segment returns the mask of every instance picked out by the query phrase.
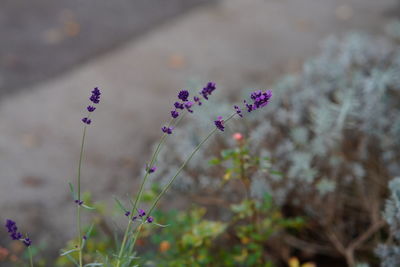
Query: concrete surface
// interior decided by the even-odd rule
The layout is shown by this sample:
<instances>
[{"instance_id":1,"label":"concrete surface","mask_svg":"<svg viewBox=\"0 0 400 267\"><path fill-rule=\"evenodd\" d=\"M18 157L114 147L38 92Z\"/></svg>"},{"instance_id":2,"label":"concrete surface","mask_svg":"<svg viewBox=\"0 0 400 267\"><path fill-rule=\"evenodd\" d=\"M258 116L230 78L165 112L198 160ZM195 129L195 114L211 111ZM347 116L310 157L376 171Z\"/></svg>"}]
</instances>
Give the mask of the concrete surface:
<instances>
[{"instance_id":1,"label":"concrete surface","mask_svg":"<svg viewBox=\"0 0 400 267\"><path fill-rule=\"evenodd\" d=\"M198 5L213 2L209 0L112 0L71 0L65 1L43 0L28 1L24 0L1 0L0 8L0 98L23 88L32 88L32 84L42 82L48 78L73 67L110 49L115 47L128 40L135 38L164 21L171 19Z\"/></svg>"},{"instance_id":2,"label":"concrete surface","mask_svg":"<svg viewBox=\"0 0 400 267\"><path fill-rule=\"evenodd\" d=\"M233 94L242 88L256 85L266 87L283 72L296 71L302 60L318 52L318 43L328 35L357 30L379 32L388 18L387 13L397 7L395 0L226 0L217 5L198 9L180 18L160 27L138 40L128 43L117 51L101 56L61 76L2 101L0 105L0 220L13 217L20 222L21 228L28 230L35 239L51 239L54 248L74 234L74 206L69 196L67 181L75 179L82 126L81 120L91 88L98 85L103 91L101 103L93 117L93 123L89 128L83 174L83 190L93 192L94 200L111 203L113 194L123 195L135 189L136 176L148 157L151 142L159 136L162 123L168 119L168 112L177 91L193 80L205 83L210 80L217 82L219 94L226 95ZM0 242L5 243L4 232L0 232Z\"/></svg>"}]
</instances>

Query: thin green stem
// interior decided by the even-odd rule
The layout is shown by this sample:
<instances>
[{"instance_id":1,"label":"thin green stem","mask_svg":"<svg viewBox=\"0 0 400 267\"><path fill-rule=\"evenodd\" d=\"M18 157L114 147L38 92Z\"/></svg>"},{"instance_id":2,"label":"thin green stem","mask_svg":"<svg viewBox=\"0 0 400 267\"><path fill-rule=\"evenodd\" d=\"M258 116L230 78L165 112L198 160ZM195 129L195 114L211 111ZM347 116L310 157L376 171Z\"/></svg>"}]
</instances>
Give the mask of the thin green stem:
<instances>
[{"instance_id":1,"label":"thin green stem","mask_svg":"<svg viewBox=\"0 0 400 267\"><path fill-rule=\"evenodd\" d=\"M118 256L116 267L119 267L121 263L121 258L128 238L128 234L132 223L132 219L136 210L137 206L141 199L144 190L143 190L150 172L146 171L145 175L141 183L139 190L132 208L131 213L127 227L126 227L123 239ZM166 139L168 135L164 133L161 138L157 146L155 151L152 156L149 164L148 168L154 167L153 166L157 159L158 155L161 150L162 146ZM175 126L177 126L183 119L186 116L187 112L185 112L180 117L174 125ZM174 120L173 119L168 123L167 127L171 126Z\"/></svg>"},{"instance_id":2,"label":"thin green stem","mask_svg":"<svg viewBox=\"0 0 400 267\"><path fill-rule=\"evenodd\" d=\"M201 146L219 129L215 128L195 147L195 148L192 152L180 167L177 172L173 177L163 189L157 197L155 201L149 210L148 215L149 216L158 203L161 198L166 192L181 172L192 158L201 147ZM228 117L229 118L224 121L224 125L225 124L230 120L237 114L235 113L234 113Z\"/></svg>"},{"instance_id":3,"label":"thin green stem","mask_svg":"<svg viewBox=\"0 0 400 267\"><path fill-rule=\"evenodd\" d=\"M87 126L85 125L84 127L81 144L79 162L78 166L77 185L77 191L78 189L77 195L78 199L77 210L77 218L78 238L78 249L79 266L81 267L83 266L82 253L82 239L81 218L80 206L81 196L81 172L83 157L84 146L86 134Z\"/></svg>"},{"instance_id":4,"label":"thin green stem","mask_svg":"<svg viewBox=\"0 0 400 267\"><path fill-rule=\"evenodd\" d=\"M143 220L139 226L137 228L137 232L135 236L134 235L134 239L132 243L132 249L133 249L135 245L139 235L144 223L145 223L145 220Z\"/></svg>"},{"instance_id":5,"label":"thin green stem","mask_svg":"<svg viewBox=\"0 0 400 267\"><path fill-rule=\"evenodd\" d=\"M149 210L148 215L149 216L155 207L158 203L161 198L170 187L175 180L187 164L192 158L195 154L206 141L219 129L215 128L199 143L189 156L180 167L177 172L173 177L163 189L157 197L155 201Z\"/></svg>"},{"instance_id":6,"label":"thin green stem","mask_svg":"<svg viewBox=\"0 0 400 267\"><path fill-rule=\"evenodd\" d=\"M28 250L29 257L30 263L30 267L31 267L35 266L33 264L33 258L31 248L29 245Z\"/></svg>"},{"instance_id":7,"label":"thin green stem","mask_svg":"<svg viewBox=\"0 0 400 267\"><path fill-rule=\"evenodd\" d=\"M162 196L164 195L181 172L192 158L201 147L218 129L214 128L195 148L192 152L180 167L177 172L173 177L163 189L157 197L155 201L149 210L148 215L149 216L150 216L152 212L157 205ZM142 225L145 223L145 219L143 218L144 219L138 227L138 230L136 235L135 235L132 247L133 248L138 237L139 236ZM231 115L224 121L224 125L236 115L236 112ZM119 265L116 266L119 267Z\"/></svg>"}]
</instances>

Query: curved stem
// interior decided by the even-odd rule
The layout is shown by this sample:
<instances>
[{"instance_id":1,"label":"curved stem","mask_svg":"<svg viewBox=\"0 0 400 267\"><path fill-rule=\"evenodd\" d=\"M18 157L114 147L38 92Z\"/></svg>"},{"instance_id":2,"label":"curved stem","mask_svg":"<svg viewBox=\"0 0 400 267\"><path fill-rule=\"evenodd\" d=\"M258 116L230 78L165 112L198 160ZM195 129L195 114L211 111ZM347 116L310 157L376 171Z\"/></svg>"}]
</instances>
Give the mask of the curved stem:
<instances>
[{"instance_id":1,"label":"curved stem","mask_svg":"<svg viewBox=\"0 0 400 267\"><path fill-rule=\"evenodd\" d=\"M30 267L31 267L35 266L33 264L33 260L32 253L30 245L28 248L28 252L30 261Z\"/></svg>"},{"instance_id":2,"label":"curved stem","mask_svg":"<svg viewBox=\"0 0 400 267\"><path fill-rule=\"evenodd\" d=\"M215 128L208 134L206 138L201 141L196 147L185 161L180 167L177 172L173 177L163 189L157 197L155 201L151 207L148 213L148 215L149 217L151 213L155 207L158 203L161 198L166 192L170 187L177 177L181 172L187 164L192 158L195 154L206 141L219 129Z\"/></svg>"},{"instance_id":3,"label":"curved stem","mask_svg":"<svg viewBox=\"0 0 400 267\"><path fill-rule=\"evenodd\" d=\"M139 189L138 195L136 197L134 204L132 208L131 213L127 227L126 227L123 239L118 256L116 267L119 267L121 263L121 258L128 238L128 234L132 223L132 219L136 210L137 206L141 199L144 190L143 189L149 175L149 173L146 169L146 172ZM164 133L161 138L157 146L155 151L152 156L148 168L151 168L156 161L159 153L165 140L168 135L167 133ZM175 126L177 126L183 119L186 116L187 112L185 112L180 117L174 125ZM173 118L168 124L167 128L171 125L174 120ZM135 239L134 243L137 240Z\"/></svg>"},{"instance_id":4,"label":"curved stem","mask_svg":"<svg viewBox=\"0 0 400 267\"><path fill-rule=\"evenodd\" d=\"M148 215L149 216L150 216L152 212L157 205L162 196L164 195L181 172L192 158L201 147L218 129L214 128L195 148L192 152L180 167L177 172L163 189L157 197L155 201L149 210ZM134 238L134 239L132 246L132 250L138 237L140 233L140 231L142 227L145 222L145 220L141 222L141 223L138 227L137 233ZM230 120L236 115L236 112L231 115L225 120L225 124ZM117 267L119 267L118 264Z\"/></svg>"},{"instance_id":5,"label":"curved stem","mask_svg":"<svg viewBox=\"0 0 400 267\"><path fill-rule=\"evenodd\" d=\"M149 217L151 213L158 203L161 198L166 192L170 187L177 177L181 172L196 153L201 147L201 146L219 129L215 128L195 147L195 148L192 152L180 167L177 172L173 177L163 189L157 197L155 201L151 207L148 213ZM236 115L236 112L235 112L224 121L224 125L225 124Z\"/></svg>"},{"instance_id":6,"label":"curved stem","mask_svg":"<svg viewBox=\"0 0 400 267\"><path fill-rule=\"evenodd\" d=\"M83 266L82 253L82 236L81 221L80 204L79 204L81 200L81 171L83 156L84 146L86 134L87 126L86 124L84 127L81 144L79 162L78 166L77 187L78 191L77 195L78 199L77 210L77 217L78 237L78 246L79 252L78 250L79 266L81 267Z\"/></svg>"}]
</instances>

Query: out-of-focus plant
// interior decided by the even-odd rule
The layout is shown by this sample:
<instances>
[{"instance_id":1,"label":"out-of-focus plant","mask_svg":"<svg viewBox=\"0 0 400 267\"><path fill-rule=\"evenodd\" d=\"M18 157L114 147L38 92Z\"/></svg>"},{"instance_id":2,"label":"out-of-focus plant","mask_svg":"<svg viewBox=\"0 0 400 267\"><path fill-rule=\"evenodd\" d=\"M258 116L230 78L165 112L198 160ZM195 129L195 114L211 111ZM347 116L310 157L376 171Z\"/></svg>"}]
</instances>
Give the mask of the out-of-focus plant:
<instances>
[{"instance_id":1,"label":"out-of-focus plant","mask_svg":"<svg viewBox=\"0 0 400 267\"><path fill-rule=\"evenodd\" d=\"M273 204L271 198L267 195L263 200L246 200L230 207L231 217L227 220L211 220L204 217L207 209L191 207L190 211L170 214L157 214L160 219L174 217L174 223L151 236L152 242L159 246L159 253L155 254L150 252L145 259L151 259L158 266L272 266L276 258L271 256L279 245L278 237L286 230L291 230L295 231L301 228L304 223L301 218L284 218L277 208Z\"/></svg>"},{"instance_id":2,"label":"out-of-focus plant","mask_svg":"<svg viewBox=\"0 0 400 267\"><path fill-rule=\"evenodd\" d=\"M188 212L178 214L172 225L153 235L152 240L160 246L161 253L154 261L160 266L272 266L282 255L276 256L284 244L280 240L286 231L297 231L303 227L305 221L299 217L287 218L283 216L279 208L275 205L271 196L267 192L260 198L249 198L252 173L259 170L266 172L272 171L267 157L260 158L252 154L243 135L237 133L233 136L236 143L235 148L222 150L220 157L213 158L210 162L214 167L223 169L224 173L221 178L219 185L213 193L206 196L221 204L225 197L223 190L239 181L242 189L241 197L236 200L236 204L225 203L228 208L222 218L215 218L211 220L204 218L206 209L190 208ZM157 215L158 219L164 216ZM149 257L154 258L155 254Z\"/></svg>"},{"instance_id":3,"label":"out-of-focus plant","mask_svg":"<svg viewBox=\"0 0 400 267\"><path fill-rule=\"evenodd\" d=\"M152 203L146 211L141 207L145 194L145 189L149 176L157 170L157 158L167 137L172 134L174 129L187 114L193 113L196 106L201 106L211 95L216 88L215 83L209 82L199 93L191 97L189 91L181 90L178 94L178 100L173 104L173 108L170 113L171 117L170 122L161 128L162 136L148 163L146 164L145 173L136 195L129 199L129 206L115 198L117 204L127 218L126 225L122 240L116 240L116 252L101 251L102 246L98 246L100 242L92 242L94 223L84 232L81 215L81 209L95 210L96 208L88 205L88 202L83 199L81 184L81 171L84 159L84 151L87 128L92 122L91 115L97 108L100 101L101 92L97 87L92 90L90 98L91 104L86 107L88 114L81 120L84 124L78 164L76 182L69 184L72 197L77 209L76 223L77 227L77 238L68 244L68 248L62 252L61 256L65 256L74 266L82 267L105 266L127 267L136 266L138 259L134 250L140 235L146 231L146 225L164 226L156 222L152 214L161 199L194 156L207 141L218 131L224 132L227 123L235 117L243 117L243 112L239 106L234 106L230 115L225 117L218 116L209 132L186 157L175 172L154 198ZM250 94L250 99L243 101L248 114L266 106L272 97L272 93L269 89L265 91L257 90ZM27 246L30 257L30 266L33 267L32 253L30 248L31 242L30 238L19 233L15 222L7 219L6 226L12 239L21 241ZM204 222L199 225L197 229L205 234L217 227L220 232L224 228L217 223L208 223ZM97 253L97 257L92 257L93 250ZM59 260L64 264L63 260Z\"/></svg>"},{"instance_id":4,"label":"out-of-focus plant","mask_svg":"<svg viewBox=\"0 0 400 267\"><path fill-rule=\"evenodd\" d=\"M376 252L381 260L381 266L384 267L400 266L400 177L398 177L389 182L389 188L391 193L390 197L386 202L384 217L390 228L390 232L386 244L381 244L377 247Z\"/></svg>"},{"instance_id":5,"label":"out-of-focus plant","mask_svg":"<svg viewBox=\"0 0 400 267\"><path fill-rule=\"evenodd\" d=\"M344 259L349 266L354 266L358 260L376 263L373 251L379 240L379 231L386 225L380 213L388 193L387 182L400 173L400 49L397 42L383 36L373 37L363 34L350 34L341 39L331 38L326 41L319 56L305 63L301 72L284 78L274 85L275 99L268 112L248 117L245 124L229 126L230 132L240 132L247 136L250 150L260 158L269 157L275 169L284 175L275 175L258 170L251 173L250 196L258 196L266 192L270 193L277 204L283 207L285 214L293 216L300 215L307 217L309 222L301 234L290 237L286 242L291 246L308 254ZM219 138L205 146L199 157L190 163L183 174L185 178L175 185L175 190L190 197L198 195L206 196L221 184L215 177L222 177L224 171L219 168L210 168L203 159L212 159L223 149L232 145L232 140ZM202 133L201 121L207 118L208 110L203 110L205 115L201 116L198 123L187 124L179 137L179 148L178 153L160 154L159 181L165 183L163 177L176 167L175 161L180 158L179 151L189 150ZM222 115L230 109L225 105L220 105L216 107ZM235 198L236 192L232 186L230 197ZM169 146L178 147L178 143L170 142Z\"/></svg>"},{"instance_id":6,"label":"out-of-focus plant","mask_svg":"<svg viewBox=\"0 0 400 267\"><path fill-rule=\"evenodd\" d=\"M288 267L316 267L316 265L314 263L310 262L308 262L301 264L298 258L297 257L293 257L289 259L288 263Z\"/></svg>"}]
</instances>

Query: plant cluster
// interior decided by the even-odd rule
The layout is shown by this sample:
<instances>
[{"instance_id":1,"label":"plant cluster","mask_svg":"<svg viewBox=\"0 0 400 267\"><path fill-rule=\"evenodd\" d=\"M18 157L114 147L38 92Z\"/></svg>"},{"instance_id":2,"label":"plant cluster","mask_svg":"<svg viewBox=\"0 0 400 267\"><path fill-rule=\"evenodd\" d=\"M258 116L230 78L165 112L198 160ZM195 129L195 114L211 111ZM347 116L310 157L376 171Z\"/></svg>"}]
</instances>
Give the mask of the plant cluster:
<instances>
[{"instance_id":1,"label":"plant cluster","mask_svg":"<svg viewBox=\"0 0 400 267\"><path fill-rule=\"evenodd\" d=\"M379 234L385 224L381 214L387 194L387 182L400 173L400 49L396 41L385 37L378 38L356 33L346 36L342 39L331 38L326 41L319 56L305 63L301 72L284 78L274 86L274 99L269 110L248 117L245 124L229 126L230 132L242 132L248 140L250 150L260 158L270 157L274 169L282 175L256 168L249 175L251 196L256 197L268 192L288 216L305 216L309 222L303 231L287 240L288 245L309 255L344 259L349 266L355 266L358 260L377 263L373 251L379 242ZM211 160L222 150L232 145L232 140L220 138L207 144L199 157L191 162L183 174L184 178L174 189L189 197L212 195L223 182L215 177L225 177L222 168L210 168L203 159ZM164 176L176 168L175 162L181 158L183 152L191 149L202 133L202 124L208 111L204 110L205 115L200 117L196 123L187 124L179 134L179 148L176 153L160 154L159 181L164 184ZM220 198L235 198L235 188L226 187L219 193ZM217 107L221 115L228 111L229 107L222 104ZM227 169L235 167L230 163L226 163ZM178 147L173 141L167 145Z\"/></svg>"},{"instance_id":2,"label":"plant cluster","mask_svg":"<svg viewBox=\"0 0 400 267\"><path fill-rule=\"evenodd\" d=\"M81 181L81 171L84 155L84 147L87 129L92 122L91 115L96 109L96 105L100 103L101 92L97 87L93 89L92 94L89 99L92 103L87 108L88 115L82 119L84 125L77 171L77 176L75 184L69 183L71 194L77 209L76 221L77 229L77 237L67 250L63 251L61 255L66 257L72 264L79 267L102 266L109 266L122 267L137 266L138 258L135 252L135 246L140 234L146 225L153 225L164 226L156 222L156 218L151 215L162 197L170 187L188 163L205 142L219 130L223 132L226 125L233 117L238 116L243 117L241 110L238 106L235 106L233 113L224 120L222 116L218 116L214 123L214 127L198 144L184 161L176 172L169 181L152 201L150 206L146 211L141 207L144 193L144 187L150 174L155 173L157 169L156 164L158 155L167 137L172 134L174 129L187 114L194 112L195 105L202 106L202 101L206 101L216 88L215 83L209 82L199 93L193 97L193 102L190 98L190 93L186 90L180 91L178 95L178 101L175 102L171 111L171 119L169 123L161 128L162 136L150 160L146 165L144 177L137 194L130 199L128 209L122 200L116 199L116 202L127 219L126 227L122 239L116 241L115 252L110 252L103 253L97 249L98 256L93 262L87 263L84 253L92 234L94 223L85 231L83 231L81 216L82 209L92 210L96 209L84 201L82 194ZM250 95L250 103L244 101L246 108L249 113L267 105L272 95L271 91L264 91L259 90L254 92ZM30 247L32 242L29 237L25 237L19 232L15 222L8 219L5 226L10 234L11 239L15 240L19 240L27 246L30 252ZM30 255L30 266L33 267L33 260L31 252Z\"/></svg>"}]
</instances>

